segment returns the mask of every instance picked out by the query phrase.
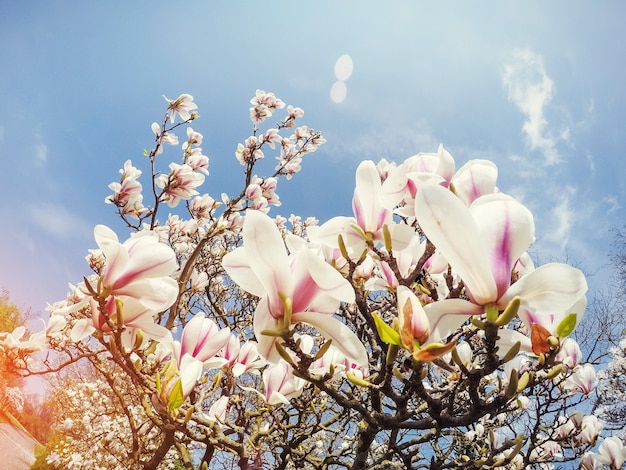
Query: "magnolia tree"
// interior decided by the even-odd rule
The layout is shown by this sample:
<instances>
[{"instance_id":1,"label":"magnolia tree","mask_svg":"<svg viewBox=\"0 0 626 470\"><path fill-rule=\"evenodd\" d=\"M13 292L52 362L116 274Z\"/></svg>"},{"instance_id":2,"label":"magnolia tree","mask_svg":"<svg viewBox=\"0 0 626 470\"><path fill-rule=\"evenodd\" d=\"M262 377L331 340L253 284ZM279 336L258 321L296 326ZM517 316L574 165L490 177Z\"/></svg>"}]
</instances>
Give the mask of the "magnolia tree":
<instances>
[{"instance_id":1,"label":"magnolia tree","mask_svg":"<svg viewBox=\"0 0 626 470\"><path fill-rule=\"evenodd\" d=\"M488 160L471 160L457 169L454 158L441 146L436 153L420 153L398 163L363 161L357 168L351 214L326 221L268 215L272 206L280 206L276 184L299 173L303 158L325 142L321 134L299 123L303 110L285 104L271 93L258 91L251 101L252 135L236 147L235 158L243 168L241 192L216 198L199 192L208 174L208 157L202 153L202 135L188 125L199 116L190 94L168 101L163 121L153 124L155 148L145 152L144 171L126 161L105 202L113 205L131 234L121 236L102 224L93 229L97 247L86 257L91 270L64 300L51 305L47 328L25 339L16 333L3 336L2 346L25 375L60 370L71 364L88 364L89 376L63 379L54 397L66 414L48 448L47 463L54 468L245 468L307 469L418 468L550 468L551 464L618 469L625 458L621 440L606 439L592 452L603 423L583 410L596 381L593 366L581 363L581 350L570 336L585 312L587 284L579 269L553 262L536 268L527 253L536 233L532 215L524 205L496 188L497 167ZM166 166L164 149L178 146L183 126L182 161ZM285 108L285 117L272 128L267 120ZM264 168L269 153L277 156L276 167Z\"/></svg>"}]
</instances>

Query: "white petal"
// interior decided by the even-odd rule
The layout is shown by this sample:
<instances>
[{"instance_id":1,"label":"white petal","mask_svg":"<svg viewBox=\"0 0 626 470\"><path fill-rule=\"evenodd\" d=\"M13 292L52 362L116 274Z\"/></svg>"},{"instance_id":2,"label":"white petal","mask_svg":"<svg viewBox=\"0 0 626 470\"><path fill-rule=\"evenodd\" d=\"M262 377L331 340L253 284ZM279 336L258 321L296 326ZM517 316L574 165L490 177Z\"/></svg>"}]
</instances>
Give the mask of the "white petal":
<instances>
[{"instance_id":1,"label":"white petal","mask_svg":"<svg viewBox=\"0 0 626 470\"><path fill-rule=\"evenodd\" d=\"M352 360L359 366L368 366L368 356L363 344L350 328L339 320L328 315L312 312L305 312L294 315L294 321L303 322L311 325L317 329L319 333L327 339L332 340L332 344L348 358Z\"/></svg>"},{"instance_id":2,"label":"white petal","mask_svg":"<svg viewBox=\"0 0 626 470\"><path fill-rule=\"evenodd\" d=\"M464 282L469 294L475 302L482 305L495 301L497 297L496 286L488 262L488 257L481 239L478 228L468 209L452 192L440 186L428 186L421 187L416 196L415 209L417 220L427 237L443 255Z\"/></svg>"}]
</instances>

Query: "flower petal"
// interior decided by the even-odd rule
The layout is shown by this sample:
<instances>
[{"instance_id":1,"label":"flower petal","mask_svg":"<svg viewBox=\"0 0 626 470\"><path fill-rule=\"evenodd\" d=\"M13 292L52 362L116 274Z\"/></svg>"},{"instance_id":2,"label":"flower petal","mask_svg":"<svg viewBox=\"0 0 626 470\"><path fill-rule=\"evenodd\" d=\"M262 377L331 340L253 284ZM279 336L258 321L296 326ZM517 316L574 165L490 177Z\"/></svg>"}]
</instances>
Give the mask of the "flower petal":
<instances>
[{"instance_id":1,"label":"flower petal","mask_svg":"<svg viewBox=\"0 0 626 470\"><path fill-rule=\"evenodd\" d=\"M497 166L489 160L476 159L469 161L458 170L451 181L453 192L468 206L477 198L484 195L494 193L496 187L496 183L498 172Z\"/></svg>"},{"instance_id":2,"label":"flower petal","mask_svg":"<svg viewBox=\"0 0 626 470\"><path fill-rule=\"evenodd\" d=\"M588 288L585 277L581 271L568 265L560 263L549 263L538 268L520 279L510 287L498 303L499 306L504 306L516 296L520 296L521 300L520 311L527 309L537 312L552 313L560 313L571 307L583 297Z\"/></svg>"},{"instance_id":3,"label":"flower petal","mask_svg":"<svg viewBox=\"0 0 626 470\"><path fill-rule=\"evenodd\" d=\"M504 294L510 285L511 281L511 272L516 261L523 255L534 240L535 230L533 216L527 208L511 197L500 193L479 197L470 207L470 212L475 221L490 264L492 275L496 283L498 297Z\"/></svg>"},{"instance_id":4,"label":"flower petal","mask_svg":"<svg viewBox=\"0 0 626 470\"><path fill-rule=\"evenodd\" d=\"M382 186L380 176L375 165L370 159L362 162L358 167L356 173L356 186L353 199L353 210L358 224L365 232L374 233L381 229L382 225L391 221L391 210L382 204Z\"/></svg>"},{"instance_id":5,"label":"flower petal","mask_svg":"<svg viewBox=\"0 0 626 470\"><path fill-rule=\"evenodd\" d=\"M484 246L482 242L479 230L468 208L449 190L440 186L427 185L421 188L417 194L415 204L415 211L418 222L429 240L434 244L465 283L468 293L475 302L482 305L495 301L497 297L497 291Z\"/></svg>"},{"instance_id":6,"label":"flower petal","mask_svg":"<svg viewBox=\"0 0 626 470\"><path fill-rule=\"evenodd\" d=\"M332 344L348 358L359 366L368 366L368 355L362 342L349 327L340 321L326 314L322 314L314 312L305 312L294 315L293 321L306 323L316 328L320 334L327 339L332 340Z\"/></svg>"},{"instance_id":7,"label":"flower petal","mask_svg":"<svg viewBox=\"0 0 626 470\"><path fill-rule=\"evenodd\" d=\"M260 211L248 211L245 217L243 229L243 236L248 262L260 282L269 296L270 309L274 315L284 310L279 294L291 295L293 288L292 276L285 245L282 237L276 225L272 219Z\"/></svg>"},{"instance_id":8,"label":"flower petal","mask_svg":"<svg viewBox=\"0 0 626 470\"><path fill-rule=\"evenodd\" d=\"M428 304L423 307L428 317L431 327L429 342L439 342L446 339L453 333L470 317L474 315L479 315L483 313L483 308L477 305L462 299L447 299Z\"/></svg>"}]
</instances>

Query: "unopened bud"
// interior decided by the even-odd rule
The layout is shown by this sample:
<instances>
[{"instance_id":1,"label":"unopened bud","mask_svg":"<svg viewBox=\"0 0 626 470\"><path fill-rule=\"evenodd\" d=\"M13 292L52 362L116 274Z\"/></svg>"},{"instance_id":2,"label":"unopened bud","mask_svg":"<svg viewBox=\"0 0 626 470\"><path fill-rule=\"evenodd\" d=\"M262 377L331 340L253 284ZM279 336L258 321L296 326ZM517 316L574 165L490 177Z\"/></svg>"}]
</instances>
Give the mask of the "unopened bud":
<instances>
[{"instance_id":1,"label":"unopened bud","mask_svg":"<svg viewBox=\"0 0 626 470\"><path fill-rule=\"evenodd\" d=\"M521 346L521 342L517 341L507 352L503 358L503 362L506 363L510 361L516 357L520 350Z\"/></svg>"},{"instance_id":2,"label":"unopened bud","mask_svg":"<svg viewBox=\"0 0 626 470\"><path fill-rule=\"evenodd\" d=\"M358 377L354 374L351 372L346 372L346 377L349 381L358 386L365 387L369 387L370 383L367 381L363 379Z\"/></svg>"},{"instance_id":3,"label":"unopened bud","mask_svg":"<svg viewBox=\"0 0 626 470\"><path fill-rule=\"evenodd\" d=\"M525 389L528 385L530 381L531 377L530 373L528 371L523 373L521 377L519 377L517 388L517 391L520 392Z\"/></svg>"},{"instance_id":4,"label":"unopened bud","mask_svg":"<svg viewBox=\"0 0 626 470\"><path fill-rule=\"evenodd\" d=\"M518 392L519 382L519 378L517 370L513 369L512 368L511 372L508 385L506 389L505 394L506 398L510 399L514 397Z\"/></svg>"},{"instance_id":5,"label":"unopened bud","mask_svg":"<svg viewBox=\"0 0 626 470\"><path fill-rule=\"evenodd\" d=\"M555 377L563 371L563 365L561 364L559 364L555 366L547 373L547 378L550 379L554 378Z\"/></svg>"},{"instance_id":6,"label":"unopened bud","mask_svg":"<svg viewBox=\"0 0 626 470\"><path fill-rule=\"evenodd\" d=\"M498 326L504 326L508 324L512 319L516 317L520 306L521 300L519 296L515 296L509 303L501 315L496 319L495 324Z\"/></svg>"}]
</instances>

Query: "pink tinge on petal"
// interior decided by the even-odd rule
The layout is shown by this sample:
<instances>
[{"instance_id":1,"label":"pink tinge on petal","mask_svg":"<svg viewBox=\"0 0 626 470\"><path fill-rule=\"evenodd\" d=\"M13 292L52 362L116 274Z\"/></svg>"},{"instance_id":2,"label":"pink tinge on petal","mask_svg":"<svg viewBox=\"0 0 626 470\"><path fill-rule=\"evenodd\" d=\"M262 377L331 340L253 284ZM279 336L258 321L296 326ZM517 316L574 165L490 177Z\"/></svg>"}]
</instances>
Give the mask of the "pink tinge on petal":
<instances>
[{"instance_id":1,"label":"pink tinge on petal","mask_svg":"<svg viewBox=\"0 0 626 470\"><path fill-rule=\"evenodd\" d=\"M320 292L320 289L308 272L307 275L298 279L294 291L292 302L293 313L304 312L309 308L316 295Z\"/></svg>"},{"instance_id":2,"label":"pink tinge on petal","mask_svg":"<svg viewBox=\"0 0 626 470\"><path fill-rule=\"evenodd\" d=\"M497 244L493 247L494 251L491 261L492 264L491 269L497 289L497 298L501 297L510 285L512 265L511 264L511 223L508 212L507 212L501 226L502 229L497 240Z\"/></svg>"}]
</instances>

